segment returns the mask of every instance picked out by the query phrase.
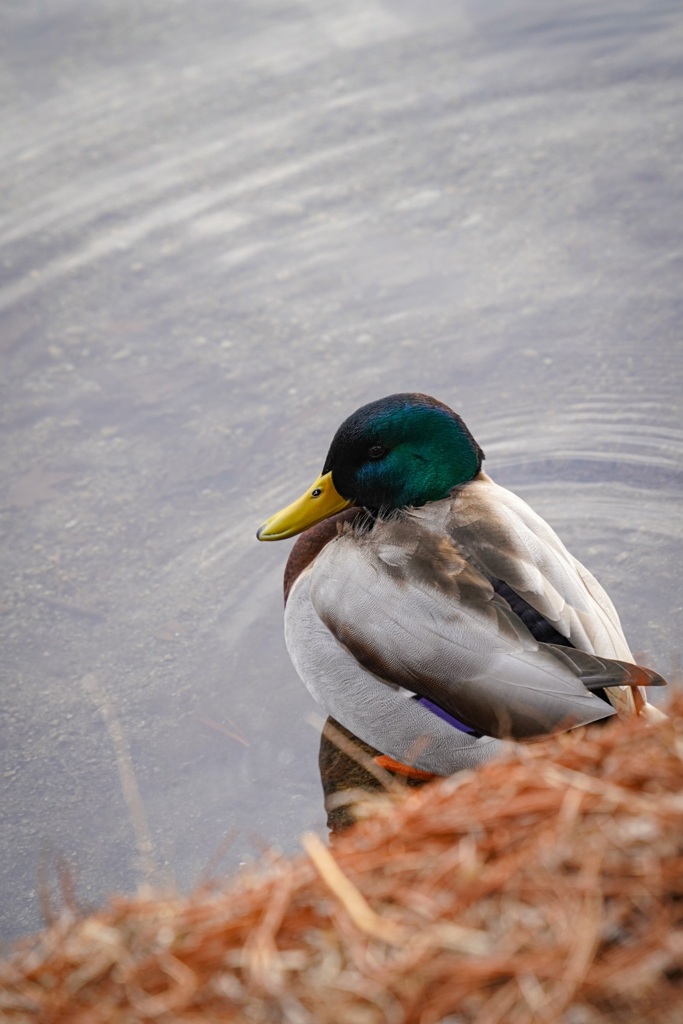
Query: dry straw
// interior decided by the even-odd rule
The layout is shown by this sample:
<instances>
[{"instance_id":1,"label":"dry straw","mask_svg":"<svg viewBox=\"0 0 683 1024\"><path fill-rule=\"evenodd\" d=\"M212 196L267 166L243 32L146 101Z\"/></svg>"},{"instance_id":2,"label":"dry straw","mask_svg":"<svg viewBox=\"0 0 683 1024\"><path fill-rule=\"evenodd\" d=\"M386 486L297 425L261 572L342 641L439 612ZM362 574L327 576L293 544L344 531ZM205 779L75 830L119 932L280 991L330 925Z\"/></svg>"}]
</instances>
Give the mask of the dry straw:
<instances>
[{"instance_id":1,"label":"dry straw","mask_svg":"<svg viewBox=\"0 0 683 1024\"><path fill-rule=\"evenodd\" d=\"M292 1024L584 1024L681 1024L683 1005L683 698L673 704L670 720L655 727L620 722L514 749L508 759L454 779L375 800L372 814L330 850L315 836L306 837L302 857L274 860L218 892L203 890L188 898L118 898L96 915L81 920L66 912L52 926L17 947L0 970L0 1014L5 1021L82 1024L285 1022Z\"/></svg>"}]
</instances>

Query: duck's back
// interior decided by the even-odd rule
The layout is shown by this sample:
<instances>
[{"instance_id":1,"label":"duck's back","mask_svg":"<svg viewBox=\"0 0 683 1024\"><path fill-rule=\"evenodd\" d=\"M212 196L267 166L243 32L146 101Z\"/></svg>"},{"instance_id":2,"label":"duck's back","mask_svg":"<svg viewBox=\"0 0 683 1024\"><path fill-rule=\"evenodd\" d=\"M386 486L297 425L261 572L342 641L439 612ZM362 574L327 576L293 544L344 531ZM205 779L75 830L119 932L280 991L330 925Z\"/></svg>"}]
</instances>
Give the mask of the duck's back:
<instances>
[{"instance_id":1,"label":"duck's back","mask_svg":"<svg viewBox=\"0 0 683 1024\"><path fill-rule=\"evenodd\" d=\"M570 553L552 528L525 502L512 492L496 484L483 471L476 479L455 489L450 498L413 511L415 518L449 533L465 557L491 580L501 580L540 614L577 649L604 657L631 661L632 656L613 603L592 574Z\"/></svg>"}]
</instances>

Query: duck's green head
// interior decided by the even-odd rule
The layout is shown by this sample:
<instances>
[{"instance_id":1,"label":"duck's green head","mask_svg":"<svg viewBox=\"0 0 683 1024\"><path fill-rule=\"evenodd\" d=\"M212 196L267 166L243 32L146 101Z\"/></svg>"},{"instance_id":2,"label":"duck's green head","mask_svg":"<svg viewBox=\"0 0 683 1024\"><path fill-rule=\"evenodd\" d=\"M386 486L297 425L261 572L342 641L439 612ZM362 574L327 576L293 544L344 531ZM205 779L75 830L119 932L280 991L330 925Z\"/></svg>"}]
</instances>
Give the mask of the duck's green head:
<instances>
[{"instance_id":1,"label":"duck's green head","mask_svg":"<svg viewBox=\"0 0 683 1024\"><path fill-rule=\"evenodd\" d=\"M321 475L301 498L266 521L256 534L260 540L277 540L293 536L351 505L358 505L380 513L443 499L456 486L474 478L481 469L483 452L460 417L446 405L426 395L406 393L389 396L361 407L342 423L333 439Z\"/></svg>"}]
</instances>

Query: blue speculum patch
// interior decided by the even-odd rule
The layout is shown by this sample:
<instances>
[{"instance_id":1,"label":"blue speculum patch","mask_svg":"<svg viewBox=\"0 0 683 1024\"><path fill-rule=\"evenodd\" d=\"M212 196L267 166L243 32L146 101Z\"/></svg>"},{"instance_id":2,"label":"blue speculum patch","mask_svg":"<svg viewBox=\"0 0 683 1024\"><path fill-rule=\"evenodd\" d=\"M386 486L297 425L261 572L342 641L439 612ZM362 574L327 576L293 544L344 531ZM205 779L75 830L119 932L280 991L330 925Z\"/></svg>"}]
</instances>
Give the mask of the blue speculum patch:
<instances>
[{"instance_id":1,"label":"blue speculum patch","mask_svg":"<svg viewBox=\"0 0 683 1024\"><path fill-rule=\"evenodd\" d=\"M466 725L445 711L440 706L425 698L417 697L416 699L431 712L457 729L462 732L471 735L479 735L476 730Z\"/></svg>"}]
</instances>

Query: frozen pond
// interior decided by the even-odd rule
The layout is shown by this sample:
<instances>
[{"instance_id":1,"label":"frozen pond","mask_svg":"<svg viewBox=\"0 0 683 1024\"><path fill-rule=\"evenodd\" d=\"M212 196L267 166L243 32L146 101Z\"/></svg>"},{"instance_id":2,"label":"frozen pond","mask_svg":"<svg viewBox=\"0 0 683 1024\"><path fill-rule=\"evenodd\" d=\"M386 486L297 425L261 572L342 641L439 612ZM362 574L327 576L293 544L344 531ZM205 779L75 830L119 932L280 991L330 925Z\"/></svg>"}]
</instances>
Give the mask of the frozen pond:
<instances>
[{"instance_id":1,"label":"frozen pond","mask_svg":"<svg viewBox=\"0 0 683 1024\"><path fill-rule=\"evenodd\" d=\"M7 939L41 925L40 880L60 859L70 866L80 903L95 906L111 891L132 891L144 874L124 788L138 787L159 872L184 888L194 884L229 837L222 865L231 869L269 845L294 852L301 831L324 827L312 702L289 664L282 638L281 574L290 544L258 545L253 534L261 520L298 495L319 471L334 429L359 404L397 390L427 390L459 410L486 451L488 473L530 500L610 590L634 649L667 676L680 659L683 466L682 363L683 12L679 2L500 0L248 0L139 0L23 0L2 12L0 215L2 389L2 789L1 934Z\"/></svg>"}]
</instances>

